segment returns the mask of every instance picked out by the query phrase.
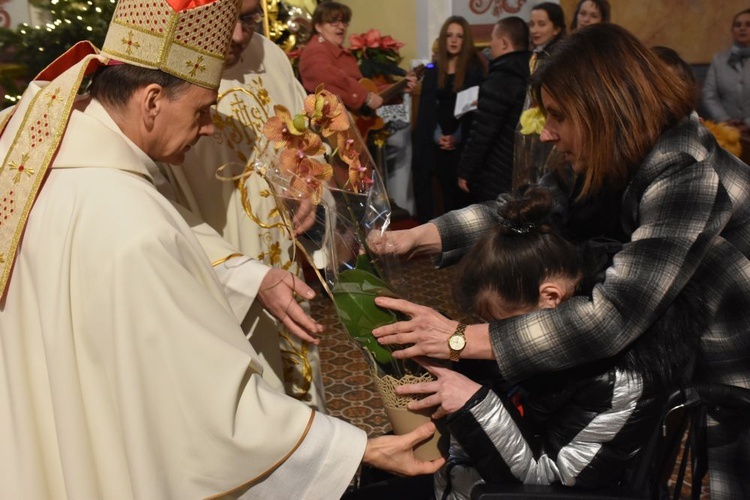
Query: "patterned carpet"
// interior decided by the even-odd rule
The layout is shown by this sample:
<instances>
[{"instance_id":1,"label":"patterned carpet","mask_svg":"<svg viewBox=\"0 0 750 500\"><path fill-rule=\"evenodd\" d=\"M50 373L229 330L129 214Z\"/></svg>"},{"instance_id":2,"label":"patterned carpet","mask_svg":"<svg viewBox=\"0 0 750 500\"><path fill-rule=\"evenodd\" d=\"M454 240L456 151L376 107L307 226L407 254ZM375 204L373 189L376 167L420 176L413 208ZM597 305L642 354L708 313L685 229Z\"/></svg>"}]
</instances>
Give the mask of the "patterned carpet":
<instances>
[{"instance_id":1,"label":"patterned carpet","mask_svg":"<svg viewBox=\"0 0 750 500\"><path fill-rule=\"evenodd\" d=\"M358 347L348 336L340 325L333 305L319 288L316 297L312 304L313 316L325 326L326 330L321 342L320 350L328 410L330 414L344 419L366 431L371 437L390 431L390 426L383 410L382 402L369 373L367 363ZM415 302L439 309L458 319L458 315L450 304L450 287L445 284L450 283L455 272L455 268L436 270L429 259L421 258L410 261L409 265L404 266L406 281L412 284L411 289L404 292Z\"/></svg>"},{"instance_id":2,"label":"patterned carpet","mask_svg":"<svg viewBox=\"0 0 750 500\"><path fill-rule=\"evenodd\" d=\"M317 297L312 304L313 316L325 326L326 330L321 342L320 350L328 409L330 414L341 418L366 431L369 436L376 436L390 431L390 426L384 412L382 403L368 370L368 366L359 348L348 336L340 325L332 304L318 285ZM430 259L421 258L410 261L403 268L411 288L404 293L414 302L432 307L445 313L454 319L466 321L471 319L459 313L451 303L451 295L450 284L454 282L456 275L456 266L443 269L435 269ZM691 479L688 472L681 498L689 498ZM710 499L708 488L705 484L702 499Z\"/></svg>"}]
</instances>

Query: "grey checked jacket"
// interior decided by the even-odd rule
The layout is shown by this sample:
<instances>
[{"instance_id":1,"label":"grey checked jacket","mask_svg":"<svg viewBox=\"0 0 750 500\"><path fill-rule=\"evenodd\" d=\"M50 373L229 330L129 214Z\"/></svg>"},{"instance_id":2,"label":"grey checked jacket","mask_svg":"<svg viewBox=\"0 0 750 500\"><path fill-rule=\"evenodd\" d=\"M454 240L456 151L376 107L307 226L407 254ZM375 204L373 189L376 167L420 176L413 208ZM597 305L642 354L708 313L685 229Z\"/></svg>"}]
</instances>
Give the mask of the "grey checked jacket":
<instances>
[{"instance_id":1,"label":"grey checked jacket","mask_svg":"<svg viewBox=\"0 0 750 500\"><path fill-rule=\"evenodd\" d=\"M500 370L507 380L523 379L539 373L559 370L616 354L646 330L664 311L688 282L692 279L706 295L709 310L708 327L702 338L698 363L699 377L705 380L750 387L750 167L718 146L710 133L693 116L664 133L638 170L623 194L620 213L622 227L630 237L607 270L604 282L596 286L591 297L575 297L554 308L491 323L490 330L493 347ZM506 198L501 196L497 201L469 207L433 220L441 235L443 250L439 265L446 265L460 258L485 230L498 222L497 208Z\"/></svg>"},{"instance_id":2,"label":"grey checked jacket","mask_svg":"<svg viewBox=\"0 0 750 500\"><path fill-rule=\"evenodd\" d=\"M696 370L697 380L750 387L750 167L718 146L712 135L699 122L698 116L694 114L675 127L664 132L636 172L623 193L620 206L620 225L629 238L608 269L603 282L595 286L591 297L574 297L557 307L490 323L490 336L498 366L506 380L520 380L541 373L559 370L614 355L643 333L665 310L690 280L704 293L708 309L707 328L701 337ZM440 231L443 251L438 265L446 265L460 258L485 230L498 222L497 208L505 199L502 195L498 200L447 214L433 221ZM714 489L712 470L712 498Z\"/></svg>"}]
</instances>

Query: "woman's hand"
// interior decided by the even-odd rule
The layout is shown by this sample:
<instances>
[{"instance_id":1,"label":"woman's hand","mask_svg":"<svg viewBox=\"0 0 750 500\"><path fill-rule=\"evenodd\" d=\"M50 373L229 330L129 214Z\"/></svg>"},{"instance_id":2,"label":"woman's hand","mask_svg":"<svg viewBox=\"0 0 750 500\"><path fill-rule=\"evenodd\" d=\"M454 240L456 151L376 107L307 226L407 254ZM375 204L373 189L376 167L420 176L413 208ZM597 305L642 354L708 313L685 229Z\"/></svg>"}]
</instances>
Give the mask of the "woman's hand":
<instances>
[{"instance_id":1,"label":"woman's hand","mask_svg":"<svg viewBox=\"0 0 750 500\"><path fill-rule=\"evenodd\" d=\"M401 476L410 476L435 473L445 462L445 458L441 458L428 462L415 459L413 451L415 446L427 440L434 434L436 427L431 421L406 434L399 436L384 436L368 439L363 459L364 463Z\"/></svg>"},{"instance_id":2,"label":"woman's hand","mask_svg":"<svg viewBox=\"0 0 750 500\"><path fill-rule=\"evenodd\" d=\"M458 188L467 193L471 192L470 191L468 185L467 180L459 177L458 180Z\"/></svg>"},{"instance_id":3,"label":"woman's hand","mask_svg":"<svg viewBox=\"0 0 750 500\"><path fill-rule=\"evenodd\" d=\"M416 411L435 407L439 408L431 415L434 420L455 412L461 409L481 387L481 385L462 375L428 358L418 358L415 360L429 372L436 377L435 381L426 382L401 386L396 389L397 394L402 395L415 394L419 395L428 394L425 398L409 403L408 409Z\"/></svg>"},{"instance_id":4,"label":"woman's hand","mask_svg":"<svg viewBox=\"0 0 750 500\"><path fill-rule=\"evenodd\" d=\"M371 93L368 95L368 99L366 103L367 107L373 110L377 109L382 106L384 102L382 97L375 93Z\"/></svg>"},{"instance_id":5,"label":"woman's hand","mask_svg":"<svg viewBox=\"0 0 750 500\"><path fill-rule=\"evenodd\" d=\"M417 85L418 81L416 74L412 69L407 74L405 78L407 82L406 87L404 91L405 93L410 94L413 92Z\"/></svg>"},{"instance_id":6,"label":"woman's hand","mask_svg":"<svg viewBox=\"0 0 750 500\"><path fill-rule=\"evenodd\" d=\"M408 321L397 322L374 329L372 333L381 345L408 345L410 346L393 352L394 358L411 358L419 356L427 356L439 359L450 359L450 350L448 344L448 339L456 330L458 322L448 319L433 309L404 300L387 297L377 297L374 302L381 307L398 311L410 317ZM459 356L468 359L495 359L489 336L489 324L468 325L465 330L466 346Z\"/></svg>"},{"instance_id":7,"label":"woman's hand","mask_svg":"<svg viewBox=\"0 0 750 500\"><path fill-rule=\"evenodd\" d=\"M371 250L377 254L384 255L410 255L412 251L417 245L417 236L413 229L379 232L381 231L373 231L367 235L367 243Z\"/></svg>"},{"instance_id":8,"label":"woman's hand","mask_svg":"<svg viewBox=\"0 0 750 500\"><path fill-rule=\"evenodd\" d=\"M451 356L448 344L448 337L455 332L458 325L457 321L449 320L431 308L415 304L405 300L386 297L376 297L375 302L378 306L402 312L410 317L410 320L398 322L377 328L372 332L381 345L406 345L413 344L412 346L394 352L393 356L397 358L409 358L419 356L428 356L440 359L447 359Z\"/></svg>"},{"instance_id":9,"label":"woman's hand","mask_svg":"<svg viewBox=\"0 0 750 500\"><path fill-rule=\"evenodd\" d=\"M430 254L439 253L442 249L441 239L436 225L431 223L427 223L407 230L387 231L382 233L374 231L369 234L367 238L368 245L373 252L382 255L405 255L410 258L419 254Z\"/></svg>"},{"instance_id":10,"label":"woman's hand","mask_svg":"<svg viewBox=\"0 0 750 500\"><path fill-rule=\"evenodd\" d=\"M439 148L445 150L453 150L456 148L455 139L454 135L442 135L439 140L438 143Z\"/></svg>"}]
</instances>

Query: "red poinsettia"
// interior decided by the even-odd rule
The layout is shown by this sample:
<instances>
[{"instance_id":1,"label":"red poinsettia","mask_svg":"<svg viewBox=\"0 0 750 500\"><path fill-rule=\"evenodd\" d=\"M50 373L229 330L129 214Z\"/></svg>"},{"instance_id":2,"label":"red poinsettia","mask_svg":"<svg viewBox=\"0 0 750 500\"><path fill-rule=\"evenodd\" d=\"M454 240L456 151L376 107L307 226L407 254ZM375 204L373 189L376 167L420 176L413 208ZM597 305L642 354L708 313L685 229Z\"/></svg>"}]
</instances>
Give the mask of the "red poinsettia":
<instances>
[{"instance_id":1,"label":"red poinsettia","mask_svg":"<svg viewBox=\"0 0 750 500\"><path fill-rule=\"evenodd\" d=\"M399 49L405 45L389 35L382 36L378 29L371 29L364 33L350 35L349 40L351 53L358 59L363 76L370 78L377 75L402 75L405 73L398 66L402 58L399 53Z\"/></svg>"}]
</instances>

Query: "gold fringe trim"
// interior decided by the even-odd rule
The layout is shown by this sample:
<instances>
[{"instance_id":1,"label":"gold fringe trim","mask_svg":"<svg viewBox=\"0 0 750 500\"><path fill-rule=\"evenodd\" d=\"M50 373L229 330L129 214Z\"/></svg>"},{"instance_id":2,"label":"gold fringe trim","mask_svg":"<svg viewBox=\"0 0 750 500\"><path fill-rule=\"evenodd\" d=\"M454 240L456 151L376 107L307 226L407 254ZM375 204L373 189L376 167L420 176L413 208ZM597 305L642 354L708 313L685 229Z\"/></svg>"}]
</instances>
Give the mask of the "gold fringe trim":
<instances>
[{"instance_id":1,"label":"gold fringe trim","mask_svg":"<svg viewBox=\"0 0 750 500\"><path fill-rule=\"evenodd\" d=\"M233 253L225 257L212 262L212 267L215 267L220 265L235 257L244 257L244 254L240 253Z\"/></svg>"}]
</instances>

